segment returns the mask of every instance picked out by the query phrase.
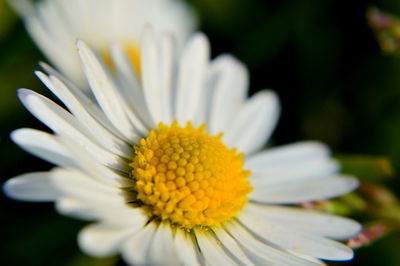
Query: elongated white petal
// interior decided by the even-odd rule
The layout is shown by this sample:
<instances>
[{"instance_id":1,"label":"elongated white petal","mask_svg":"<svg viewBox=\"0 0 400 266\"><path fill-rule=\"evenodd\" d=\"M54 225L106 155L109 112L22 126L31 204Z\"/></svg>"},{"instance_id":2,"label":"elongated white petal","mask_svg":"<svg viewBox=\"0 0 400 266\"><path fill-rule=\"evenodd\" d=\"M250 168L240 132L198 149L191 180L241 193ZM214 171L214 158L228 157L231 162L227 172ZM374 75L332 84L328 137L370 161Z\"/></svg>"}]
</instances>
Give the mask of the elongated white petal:
<instances>
[{"instance_id":1,"label":"elongated white petal","mask_svg":"<svg viewBox=\"0 0 400 266\"><path fill-rule=\"evenodd\" d=\"M143 229L132 236L123 244L122 249L122 256L129 264L134 265L144 265L148 263L147 258L147 254L156 230L157 226L153 223L148 223Z\"/></svg>"},{"instance_id":2,"label":"elongated white petal","mask_svg":"<svg viewBox=\"0 0 400 266\"><path fill-rule=\"evenodd\" d=\"M145 226L140 223L131 225L124 227L106 224L98 223L97 224L93 224L86 227L79 233L78 241L79 245L84 252L92 256L97 257L105 257L110 256L118 252L123 242L127 239L132 235L140 230Z\"/></svg>"},{"instance_id":3,"label":"elongated white petal","mask_svg":"<svg viewBox=\"0 0 400 266\"><path fill-rule=\"evenodd\" d=\"M131 155L132 152L129 150L126 144L117 138L110 132L97 122L88 112L85 108L75 97L66 86L63 82L60 81L57 77L51 76L50 78L41 72L37 71L36 74L47 87L63 102L72 113L101 145L105 148L118 155L127 157Z\"/></svg>"},{"instance_id":4,"label":"elongated white petal","mask_svg":"<svg viewBox=\"0 0 400 266\"><path fill-rule=\"evenodd\" d=\"M75 170L58 169L52 172L51 175L52 184L67 197L74 197L85 200L92 201L101 202L111 207L113 203L118 206L126 201L121 190L119 188L105 185L100 183L96 181L91 177L86 175L79 171Z\"/></svg>"},{"instance_id":5,"label":"elongated white petal","mask_svg":"<svg viewBox=\"0 0 400 266\"><path fill-rule=\"evenodd\" d=\"M358 233L361 229L360 224L350 219L338 216L331 215L326 213L297 208L289 207L271 206L259 205L250 203L245 206L246 211L250 214L259 219L264 219L267 221L276 223L298 231L311 233L340 240L346 240Z\"/></svg>"},{"instance_id":6,"label":"elongated white petal","mask_svg":"<svg viewBox=\"0 0 400 266\"><path fill-rule=\"evenodd\" d=\"M223 55L212 61L210 68L209 79L214 79L213 82L212 91L208 93L206 97L210 97L209 94L213 94L210 105L209 130L211 134L217 134L221 132L225 132L229 129L229 125L233 122L238 111L244 102L247 95L249 83L247 70L243 64L230 55Z\"/></svg>"},{"instance_id":7,"label":"elongated white petal","mask_svg":"<svg viewBox=\"0 0 400 266\"><path fill-rule=\"evenodd\" d=\"M292 230L277 223L270 222L263 219L259 219L245 210L243 210L239 215L239 220L245 225L247 229L254 233L264 241L267 243L272 243L284 249L292 250L310 256L328 260L350 260L353 256L353 251L343 244L321 237L303 232Z\"/></svg>"},{"instance_id":8,"label":"elongated white petal","mask_svg":"<svg viewBox=\"0 0 400 266\"><path fill-rule=\"evenodd\" d=\"M87 131L77 119L65 110L48 99L30 90L20 89L18 95L22 102L28 110L40 120L54 131L58 133L68 136L76 141L94 157L99 161L104 164L118 169L120 165L118 156L117 156L105 150L92 140L91 134Z\"/></svg>"},{"instance_id":9,"label":"elongated white petal","mask_svg":"<svg viewBox=\"0 0 400 266\"><path fill-rule=\"evenodd\" d=\"M161 89L161 105L163 111L161 115L161 121L167 124L172 123L173 119L172 113L173 111L173 98L176 92L175 88L177 86L175 78L176 66L176 53L177 47L175 36L169 33L166 33L161 36L160 45L160 73L161 83L160 81Z\"/></svg>"},{"instance_id":10,"label":"elongated white petal","mask_svg":"<svg viewBox=\"0 0 400 266\"><path fill-rule=\"evenodd\" d=\"M51 76L55 77L68 87L69 92L73 94L73 95L79 102L81 104L85 107L86 111L89 112L92 117L102 125L115 136L122 140L126 141L129 144L131 140L125 138L113 125L108 119L99 107L97 103L85 94L82 89L79 88L61 74L54 69L46 63L40 62L40 66Z\"/></svg>"},{"instance_id":11,"label":"elongated white petal","mask_svg":"<svg viewBox=\"0 0 400 266\"><path fill-rule=\"evenodd\" d=\"M316 158L309 161L288 163L287 165L282 166L276 165L272 165L268 168L266 168L261 171L252 171L251 182L253 186L262 187L281 185L288 183L295 182L300 182L303 180L307 180L320 179L328 177L337 174L340 167L338 163L332 159L324 158Z\"/></svg>"},{"instance_id":12,"label":"elongated white petal","mask_svg":"<svg viewBox=\"0 0 400 266\"><path fill-rule=\"evenodd\" d=\"M119 131L127 138L133 140L137 140L139 137L137 133L128 118L126 112L126 108L124 108L124 104L118 91L110 77L89 47L82 41L78 41L77 44L79 54L83 64L83 68L91 88L100 106L108 118Z\"/></svg>"},{"instance_id":13,"label":"elongated white petal","mask_svg":"<svg viewBox=\"0 0 400 266\"><path fill-rule=\"evenodd\" d=\"M288 266L295 265L319 265L318 263L314 263L307 260L300 258L274 246L272 246L267 243L260 242L257 238L244 228L240 224L236 222L229 222L224 225L228 231L236 240L242 247L245 251L248 256L257 264L276 265Z\"/></svg>"},{"instance_id":14,"label":"elongated white petal","mask_svg":"<svg viewBox=\"0 0 400 266\"><path fill-rule=\"evenodd\" d=\"M280 204L299 203L327 199L339 196L347 193L355 189L358 185L357 179L343 176L326 177L328 178L306 180L281 183L274 185L268 185L263 187L259 186L255 186L253 191L249 196L250 199L257 202L266 203L276 203Z\"/></svg>"},{"instance_id":15,"label":"elongated white petal","mask_svg":"<svg viewBox=\"0 0 400 266\"><path fill-rule=\"evenodd\" d=\"M250 169L253 171L268 170L269 167L273 166L282 167L286 167L290 163L301 163L321 158L329 158L330 152L328 147L324 144L319 142L313 141L304 141L271 148L265 150L246 157L245 160L245 168Z\"/></svg>"},{"instance_id":16,"label":"elongated white petal","mask_svg":"<svg viewBox=\"0 0 400 266\"><path fill-rule=\"evenodd\" d=\"M148 261L149 265L160 265L173 266L178 265L179 260L178 259L177 252L182 252L179 248L174 245L172 228L169 224L161 223L158 227L155 233L150 246L148 253Z\"/></svg>"},{"instance_id":17,"label":"elongated white petal","mask_svg":"<svg viewBox=\"0 0 400 266\"><path fill-rule=\"evenodd\" d=\"M239 151L246 154L250 154L262 148L263 146L269 138L273 131L277 122L279 113L279 105L277 97L272 91L261 91L248 100L240 110L232 125L227 132L225 132L224 142L229 146L238 148Z\"/></svg>"},{"instance_id":18,"label":"elongated white petal","mask_svg":"<svg viewBox=\"0 0 400 266\"><path fill-rule=\"evenodd\" d=\"M135 224L143 224L147 223L148 219L147 215L143 209L138 208L134 208L127 203L123 202L114 202L112 208L105 208L103 202L96 201L96 199L85 199L74 197L65 197L65 196L56 200L56 210L60 213L64 215L91 221L100 221L109 225L120 227L126 227Z\"/></svg>"},{"instance_id":19,"label":"elongated white petal","mask_svg":"<svg viewBox=\"0 0 400 266\"><path fill-rule=\"evenodd\" d=\"M67 136L61 135L59 139L69 154L75 158L75 161L78 166L78 169L86 173L87 175L104 184L115 186L119 187L125 184L127 180L121 175L106 166L97 160L79 144L74 141L74 140ZM121 168L127 167L127 165L123 163L120 163Z\"/></svg>"},{"instance_id":20,"label":"elongated white petal","mask_svg":"<svg viewBox=\"0 0 400 266\"><path fill-rule=\"evenodd\" d=\"M63 197L59 198L55 203L55 207L56 211L63 215L90 221L97 220L98 218L94 212L94 210L90 204L89 204L84 200L71 197L66 197L64 194Z\"/></svg>"},{"instance_id":21,"label":"elongated white petal","mask_svg":"<svg viewBox=\"0 0 400 266\"><path fill-rule=\"evenodd\" d=\"M226 265L239 265L227 254L226 254L224 250L218 244L214 236L210 233L203 232L202 230L195 229L194 231L196 236L197 242L207 264L211 266Z\"/></svg>"},{"instance_id":22,"label":"elongated white petal","mask_svg":"<svg viewBox=\"0 0 400 266\"><path fill-rule=\"evenodd\" d=\"M42 131L37 130L33 129L24 128L13 131L11 134L11 138L14 142L20 146L26 151L44 160L48 161L52 163L61 166L66 167L77 166L73 159L61 145L55 136Z\"/></svg>"},{"instance_id":23,"label":"elongated white petal","mask_svg":"<svg viewBox=\"0 0 400 266\"><path fill-rule=\"evenodd\" d=\"M175 117L181 125L185 125L187 121L193 120L195 118L199 99L201 94L201 90L203 87L204 77L209 57L209 44L207 38L202 34L199 33L194 36L187 45L184 51L179 64L178 73L179 73L175 103Z\"/></svg>"},{"instance_id":24,"label":"elongated white petal","mask_svg":"<svg viewBox=\"0 0 400 266\"><path fill-rule=\"evenodd\" d=\"M119 43L113 42L110 47L111 55L114 64L116 69L116 77L119 82L119 86L121 94L125 100L128 108L133 112L136 112L138 117L140 117L146 127L150 128L154 128L156 124L151 117L148 110L147 106L146 106L142 89L139 84L138 78L128 57L123 49Z\"/></svg>"},{"instance_id":25,"label":"elongated white petal","mask_svg":"<svg viewBox=\"0 0 400 266\"><path fill-rule=\"evenodd\" d=\"M51 182L49 172L35 172L21 175L8 180L3 186L4 193L9 197L17 200L30 201L53 201L58 198L61 194Z\"/></svg>"},{"instance_id":26,"label":"elongated white petal","mask_svg":"<svg viewBox=\"0 0 400 266\"><path fill-rule=\"evenodd\" d=\"M161 82L160 63L161 63L159 50L158 48L158 44L155 33L152 28L148 27L149 28L145 28L141 43L141 64L143 84L143 90L145 98L146 103L150 113L153 120L157 124L161 122L163 109L162 103Z\"/></svg>"},{"instance_id":27,"label":"elongated white petal","mask_svg":"<svg viewBox=\"0 0 400 266\"><path fill-rule=\"evenodd\" d=\"M198 260L199 253L196 244L189 234L182 230L176 230L175 235L174 242L175 246L179 249L179 253L178 251L177 254L181 263L181 264L186 265L194 265L192 266L200 265L199 258Z\"/></svg>"},{"instance_id":28,"label":"elongated white petal","mask_svg":"<svg viewBox=\"0 0 400 266\"><path fill-rule=\"evenodd\" d=\"M224 247L229 251L231 257L235 258L235 259L239 264L248 265L254 265L254 263L250 261L236 241L227 233L222 229L214 229L213 231L221 242Z\"/></svg>"}]
</instances>

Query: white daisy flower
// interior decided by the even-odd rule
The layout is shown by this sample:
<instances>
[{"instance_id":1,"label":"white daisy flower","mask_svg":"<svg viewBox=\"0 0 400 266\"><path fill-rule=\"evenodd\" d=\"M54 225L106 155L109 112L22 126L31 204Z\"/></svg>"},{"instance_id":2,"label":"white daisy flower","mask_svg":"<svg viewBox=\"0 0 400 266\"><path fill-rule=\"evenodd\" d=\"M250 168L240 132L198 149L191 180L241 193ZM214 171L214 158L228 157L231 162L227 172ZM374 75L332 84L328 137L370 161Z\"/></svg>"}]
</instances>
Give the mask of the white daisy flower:
<instances>
[{"instance_id":1,"label":"white daisy flower","mask_svg":"<svg viewBox=\"0 0 400 266\"><path fill-rule=\"evenodd\" d=\"M85 78L81 68L80 60L76 53L76 48L75 44L77 39L83 39L110 62L112 54L111 47L112 43L119 43L135 66L135 71L140 72L139 65L140 58L139 47L141 32L145 24L149 23L158 30L167 30L174 33L178 42L182 44L193 31L197 23L196 15L183 0L41 0L36 4L31 0L9 0L10 4L23 16L27 29L38 46L48 59L65 75L79 85L86 87Z\"/></svg>"},{"instance_id":2,"label":"white daisy flower","mask_svg":"<svg viewBox=\"0 0 400 266\"><path fill-rule=\"evenodd\" d=\"M11 138L25 150L58 166L49 172L27 173L9 180L4 187L6 194L13 199L32 201L54 201L60 214L96 221L79 232L79 246L89 255L100 257L121 253L127 263L135 265L320 265L323 260L350 260L353 256L352 250L336 240L344 240L356 234L361 226L353 220L297 207L299 203L336 197L352 190L358 185L356 179L338 174L338 163L332 159L326 146L317 142L302 142L261 151L276 125L279 113L278 99L272 91L264 90L247 99L248 75L245 67L230 55L222 55L210 62L208 40L202 33L195 34L184 48L181 54L177 54L172 35L165 33L158 35L150 28L146 28L141 45L141 75L140 80L129 65L129 59L121 55L113 58L116 74L112 76L106 66L83 41L77 41L78 51L94 100L45 64L46 74L37 71L38 78L67 106L68 111L47 98L29 90L21 89L18 94L22 102L31 113L53 130L55 134L24 128L12 133Z\"/></svg>"}]
</instances>

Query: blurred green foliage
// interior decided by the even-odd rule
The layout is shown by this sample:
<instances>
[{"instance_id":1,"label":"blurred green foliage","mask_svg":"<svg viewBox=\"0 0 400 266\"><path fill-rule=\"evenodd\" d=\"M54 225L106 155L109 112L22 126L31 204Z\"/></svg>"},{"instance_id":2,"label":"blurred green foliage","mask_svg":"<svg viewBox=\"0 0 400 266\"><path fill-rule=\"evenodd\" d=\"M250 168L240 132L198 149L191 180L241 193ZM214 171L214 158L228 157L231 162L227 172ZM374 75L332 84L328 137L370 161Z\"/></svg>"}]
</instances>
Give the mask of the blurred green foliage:
<instances>
[{"instance_id":1,"label":"blurred green foliage","mask_svg":"<svg viewBox=\"0 0 400 266\"><path fill-rule=\"evenodd\" d=\"M277 145L307 139L320 140L330 145L342 163L345 172L357 175L364 181L377 182L399 195L400 145L400 57L382 53L373 31L368 26L365 13L377 1L291 0L190 0L201 17L201 29L210 37L213 55L229 52L241 59L249 68L251 75L251 94L266 87L274 89L280 97L282 106L281 120L273 137L273 144ZM0 165L2 182L20 173L50 169L50 165L23 152L9 140L8 134L16 128L25 127L45 128L24 110L16 97L16 88L25 87L50 95L34 76L33 71L39 68L37 62L44 59L25 31L22 24L7 6L4 0L0 0ZM116 258L101 260L89 258L81 254L76 245L76 233L86 223L59 216L50 204L18 203L2 197L0 222L3 230L0 251L1 265L113 265ZM353 262L335 263L331 265L400 265L400 255L398 251L400 233L393 233L356 252L356 258ZM335 204L337 212L358 215L370 204L362 194L352 194L338 200ZM400 0L383 0L378 3L380 9L400 17ZM382 158L394 166L389 170ZM368 221L365 216L358 219Z\"/></svg>"}]
</instances>

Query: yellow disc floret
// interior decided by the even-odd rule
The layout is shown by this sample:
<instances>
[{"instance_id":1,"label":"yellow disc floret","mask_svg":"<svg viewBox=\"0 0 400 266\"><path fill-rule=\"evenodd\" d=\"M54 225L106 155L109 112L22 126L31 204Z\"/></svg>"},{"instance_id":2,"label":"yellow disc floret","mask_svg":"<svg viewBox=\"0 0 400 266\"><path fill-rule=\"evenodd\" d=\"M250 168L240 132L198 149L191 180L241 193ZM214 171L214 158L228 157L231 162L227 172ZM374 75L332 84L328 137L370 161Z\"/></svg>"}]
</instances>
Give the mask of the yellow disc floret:
<instances>
[{"instance_id":1,"label":"yellow disc floret","mask_svg":"<svg viewBox=\"0 0 400 266\"><path fill-rule=\"evenodd\" d=\"M241 210L247 201L247 195L252 189L247 179L251 171L243 170L243 153L239 153L234 149L227 148L221 141L222 135L212 136L205 132L205 125L194 129L189 122L185 127L180 127L176 121L170 126L160 123L158 130L152 130L147 138L141 139L139 145L135 147L135 156L131 164L137 198L150 214L158 217L162 220L168 220L172 223L189 229L198 226L217 226L235 216L237 212Z\"/></svg>"}]
</instances>

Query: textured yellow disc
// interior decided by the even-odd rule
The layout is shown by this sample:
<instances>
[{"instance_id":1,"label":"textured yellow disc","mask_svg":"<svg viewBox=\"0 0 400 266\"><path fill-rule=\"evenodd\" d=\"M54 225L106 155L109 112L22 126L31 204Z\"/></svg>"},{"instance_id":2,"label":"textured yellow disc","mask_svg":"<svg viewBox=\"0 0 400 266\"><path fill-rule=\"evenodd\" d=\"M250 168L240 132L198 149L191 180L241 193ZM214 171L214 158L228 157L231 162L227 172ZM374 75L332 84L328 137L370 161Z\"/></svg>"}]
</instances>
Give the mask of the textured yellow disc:
<instances>
[{"instance_id":1,"label":"textured yellow disc","mask_svg":"<svg viewBox=\"0 0 400 266\"><path fill-rule=\"evenodd\" d=\"M151 215L159 217L163 220L168 220L172 223L188 229L198 226L219 226L223 222L233 218L243 207L247 201L247 195L252 189L247 179L251 172L243 169L243 154L234 149L227 148L221 140L222 135L212 136L205 132L205 125L194 129L189 122L185 127L180 127L176 121L170 126L160 124L158 130L152 130L147 138L141 139L139 145L135 147L135 156L131 164L138 199Z\"/></svg>"}]
</instances>

